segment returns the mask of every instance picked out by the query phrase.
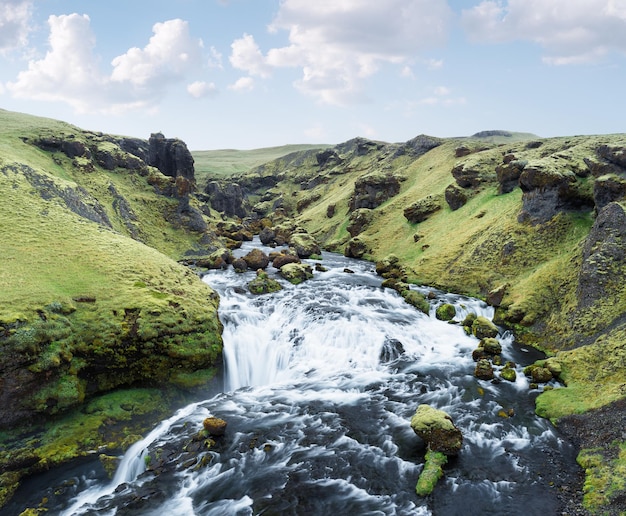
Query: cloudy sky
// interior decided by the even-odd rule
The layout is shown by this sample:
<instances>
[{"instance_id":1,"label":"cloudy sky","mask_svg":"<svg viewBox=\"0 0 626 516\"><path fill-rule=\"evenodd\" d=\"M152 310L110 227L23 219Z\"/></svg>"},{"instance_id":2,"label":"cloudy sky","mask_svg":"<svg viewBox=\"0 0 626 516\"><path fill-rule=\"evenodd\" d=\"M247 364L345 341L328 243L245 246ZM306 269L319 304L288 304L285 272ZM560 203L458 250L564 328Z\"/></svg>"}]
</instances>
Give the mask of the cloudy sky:
<instances>
[{"instance_id":1,"label":"cloudy sky","mask_svg":"<svg viewBox=\"0 0 626 516\"><path fill-rule=\"evenodd\" d=\"M339 143L358 136L393 142L405 141L421 133L442 137L465 135L488 129L506 129L548 136L626 132L626 0L93 0L0 0L0 108L66 120L83 128L146 138L155 131L184 139L192 150L228 148L246 149L294 143Z\"/></svg>"}]
</instances>

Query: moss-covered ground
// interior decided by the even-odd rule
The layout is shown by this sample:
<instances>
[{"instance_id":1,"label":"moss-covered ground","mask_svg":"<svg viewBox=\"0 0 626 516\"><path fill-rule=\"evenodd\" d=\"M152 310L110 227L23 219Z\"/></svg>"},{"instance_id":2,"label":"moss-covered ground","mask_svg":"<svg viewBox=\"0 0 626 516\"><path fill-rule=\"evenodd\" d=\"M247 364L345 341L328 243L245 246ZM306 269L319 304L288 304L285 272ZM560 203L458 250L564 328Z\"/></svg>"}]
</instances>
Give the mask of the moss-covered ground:
<instances>
[{"instance_id":1,"label":"moss-covered ground","mask_svg":"<svg viewBox=\"0 0 626 516\"><path fill-rule=\"evenodd\" d=\"M125 153L104 135L84 131L64 123L0 110L0 225L1 230L0 305L0 408L3 431L0 435L0 506L24 474L64 462L98 447L120 446L124 435L143 431L138 421L130 430L119 426L133 415L155 422L175 394L207 386L221 363L221 328L217 315L218 297L196 274L176 261L197 248L201 236L175 221L178 200L159 194L153 184L165 184L170 180L151 167L137 170L127 168L103 169L93 158L100 151L124 157ZM34 142L47 138L79 143L90 149L90 154L73 158L58 149L43 150ZM21 422L40 429L35 437L21 437ZM107 436L115 427L120 430L115 438Z\"/></svg>"}]
</instances>

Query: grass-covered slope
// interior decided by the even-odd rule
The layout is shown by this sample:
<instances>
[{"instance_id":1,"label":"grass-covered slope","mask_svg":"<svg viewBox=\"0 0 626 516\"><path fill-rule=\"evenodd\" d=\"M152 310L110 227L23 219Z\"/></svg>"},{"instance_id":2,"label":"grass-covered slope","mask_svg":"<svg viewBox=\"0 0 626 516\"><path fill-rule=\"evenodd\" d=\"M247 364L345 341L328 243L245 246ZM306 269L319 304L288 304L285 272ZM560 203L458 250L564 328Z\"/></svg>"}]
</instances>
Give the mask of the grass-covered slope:
<instances>
[{"instance_id":1,"label":"grass-covered slope","mask_svg":"<svg viewBox=\"0 0 626 516\"><path fill-rule=\"evenodd\" d=\"M192 271L176 262L188 251L197 249L204 234L187 229L180 214L180 199L158 193L175 182L120 148L115 137L83 131L65 123L0 110L0 417L0 506L24 474L45 469L101 446L117 446L130 430L119 425L134 414L159 413L167 399L151 388L187 389L207 385L221 360L221 329L217 314L218 298ZM18 438L20 428L28 429L29 441ZM118 438L113 437L106 427L118 428ZM81 413L79 409L86 406L96 407Z\"/></svg>"},{"instance_id":2,"label":"grass-covered slope","mask_svg":"<svg viewBox=\"0 0 626 516\"><path fill-rule=\"evenodd\" d=\"M422 136L404 144L388 144L357 139L316 154L311 152L272 162L233 179L247 188L254 212L272 217L278 211L294 218L329 249L377 261L393 253L408 270L411 281L488 299L496 305L497 322L515 331L519 339L555 355L562 368L561 378L566 387L548 391L537 399L538 412L556 422L568 414L593 414L590 410L609 405L620 411L623 405L610 405L626 398L626 152L626 135L584 136L544 139L500 131L467 138L440 140ZM613 451L604 455L623 458L624 430L616 427L605 446ZM602 501L588 493L587 503L594 511L625 494L618 489ZM610 484L611 463L604 463L605 482ZM584 461L591 479L595 461ZM280 178L275 187L267 176Z\"/></svg>"},{"instance_id":3,"label":"grass-covered slope","mask_svg":"<svg viewBox=\"0 0 626 516\"><path fill-rule=\"evenodd\" d=\"M209 178L227 177L235 174L247 172L251 169L291 153L302 151L326 148L330 145L296 144L247 150L228 149L204 150L192 151L195 162L196 177L200 185L204 186Z\"/></svg>"}]
</instances>

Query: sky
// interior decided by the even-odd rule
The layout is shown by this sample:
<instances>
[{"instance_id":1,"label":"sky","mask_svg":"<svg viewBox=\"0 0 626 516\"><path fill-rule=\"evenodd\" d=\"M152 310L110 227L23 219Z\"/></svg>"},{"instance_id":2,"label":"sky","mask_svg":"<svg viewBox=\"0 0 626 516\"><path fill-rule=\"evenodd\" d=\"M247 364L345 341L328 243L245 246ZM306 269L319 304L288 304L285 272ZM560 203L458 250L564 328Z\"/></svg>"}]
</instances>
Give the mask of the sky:
<instances>
[{"instance_id":1,"label":"sky","mask_svg":"<svg viewBox=\"0 0 626 516\"><path fill-rule=\"evenodd\" d=\"M543 137L626 132L626 0L105 0L0 0L0 108L67 121L85 129L142 138L156 132L183 139L192 150L247 149L302 143L338 144L355 137L402 143L420 134L443 137L466 136L482 130L500 129L533 133Z\"/></svg>"}]
</instances>

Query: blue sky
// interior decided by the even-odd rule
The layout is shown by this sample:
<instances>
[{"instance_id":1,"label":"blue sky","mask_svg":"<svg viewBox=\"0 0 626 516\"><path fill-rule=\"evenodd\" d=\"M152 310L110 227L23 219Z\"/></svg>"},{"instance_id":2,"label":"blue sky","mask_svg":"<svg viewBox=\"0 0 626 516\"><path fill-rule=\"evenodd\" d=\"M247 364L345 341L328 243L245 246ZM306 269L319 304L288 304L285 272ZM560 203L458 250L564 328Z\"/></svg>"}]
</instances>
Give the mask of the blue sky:
<instances>
[{"instance_id":1,"label":"blue sky","mask_svg":"<svg viewBox=\"0 0 626 516\"><path fill-rule=\"evenodd\" d=\"M0 0L0 107L67 121L87 129L145 138L156 131L185 140L192 150L231 148L247 149L295 143L339 143L358 136L392 142L406 141L421 133L442 137L468 135L486 129L505 129L552 136L625 132L626 110L623 93L626 82L626 0L291 0L104 0Z\"/></svg>"}]
</instances>

